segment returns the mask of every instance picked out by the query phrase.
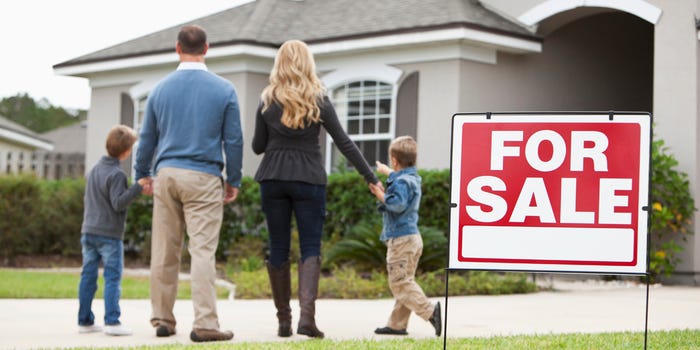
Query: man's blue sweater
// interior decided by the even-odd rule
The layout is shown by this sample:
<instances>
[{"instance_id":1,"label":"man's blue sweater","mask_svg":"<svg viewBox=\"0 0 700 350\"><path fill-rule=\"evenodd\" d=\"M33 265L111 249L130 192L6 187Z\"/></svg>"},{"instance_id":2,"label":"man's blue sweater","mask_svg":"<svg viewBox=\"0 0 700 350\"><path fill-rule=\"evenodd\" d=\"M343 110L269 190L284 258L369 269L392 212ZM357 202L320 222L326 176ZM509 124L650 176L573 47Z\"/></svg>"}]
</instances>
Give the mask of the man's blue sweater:
<instances>
[{"instance_id":1,"label":"man's blue sweater","mask_svg":"<svg viewBox=\"0 0 700 350\"><path fill-rule=\"evenodd\" d=\"M172 167L193 170L220 176L225 164L226 170L226 182L235 187L240 187L243 143L238 99L232 83L208 71L202 63L181 63L177 70L171 73L158 83L149 96L142 125L135 163L136 179L151 176L151 168L156 172L163 167Z\"/></svg>"}]
</instances>

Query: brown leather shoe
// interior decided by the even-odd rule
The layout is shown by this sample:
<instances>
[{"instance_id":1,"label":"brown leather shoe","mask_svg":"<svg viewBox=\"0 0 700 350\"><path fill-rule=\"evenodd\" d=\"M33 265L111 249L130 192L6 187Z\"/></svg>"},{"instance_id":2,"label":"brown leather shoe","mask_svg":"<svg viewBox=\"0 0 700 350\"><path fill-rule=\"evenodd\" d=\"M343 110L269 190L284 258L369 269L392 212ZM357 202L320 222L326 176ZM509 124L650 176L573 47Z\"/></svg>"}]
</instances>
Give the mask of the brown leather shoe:
<instances>
[{"instance_id":1,"label":"brown leather shoe","mask_svg":"<svg viewBox=\"0 0 700 350\"><path fill-rule=\"evenodd\" d=\"M221 331L214 329L208 329L196 328L198 329L193 329L190 335L190 339L195 342L219 341L223 341L232 339L234 335L231 331Z\"/></svg>"},{"instance_id":2,"label":"brown leather shoe","mask_svg":"<svg viewBox=\"0 0 700 350\"><path fill-rule=\"evenodd\" d=\"M156 328L156 336L159 337L168 337L176 334L176 332L175 328L172 328L166 325L161 324L157 327Z\"/></svg>"}]
</instances>

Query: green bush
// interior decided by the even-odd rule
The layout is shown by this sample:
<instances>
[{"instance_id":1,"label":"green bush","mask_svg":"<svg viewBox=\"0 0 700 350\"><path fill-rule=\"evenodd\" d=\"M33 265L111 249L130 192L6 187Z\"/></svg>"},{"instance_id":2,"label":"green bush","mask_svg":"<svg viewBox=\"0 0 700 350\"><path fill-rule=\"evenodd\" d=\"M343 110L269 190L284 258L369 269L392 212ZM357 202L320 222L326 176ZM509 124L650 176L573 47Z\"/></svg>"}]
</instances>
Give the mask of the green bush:
<instances>
[{"instance_id":1,"label":"green bush","mask_svg":"<svg viewBox=\"0 0 700 350\"><path fill-rule=\"evenodd\" d=\"M41 181L42 203L41 212L38 216L40 222L45 223L33 233L36 239L34 249L36 254L47 255L80 256L81 252L80 238L83 215L83 200L85 184L84 179L65 179L58 181Z\"/></svg>"},{"instance_id":2,"label":"green bush","mask_svg":"<svg viewBox=\"0 0 700 350\"><path fill-rule=\"evenodd\" d=\"M350 264L360 271L373 271L386 269L386 245L379 239L382 228L380 222L368 220L355 225L347 235L330 247L324 257L326 267L334 265ZM418 265L418 271L434 271L446 268L447 240L443 232L433 228L420 226L419 230L424 244L423 253Z\"/></svg>"},{"instance_id":3,"label":"green bush","mask_svg":"<svg viewBox=\"0 0 700 350\"><path fill-rule=\"evenodd\" d=\"M331 298L350 299L354 298L375 299L392 297L389 287L385 268L361 273L352 268L346 267L333 267L329 272L322 275L319 284L319 298ZM495 295L536 292L537 288L535 284L528 281L527 274L517 273L507 273L503 274L480 271L459 271L450 273L449 280L450 285L449 296L468 295ZM245 299L254 299L271 298L271 292L268 276L264 268L254 271L242 271L239 266L228 265L226 269L226 275L236 286L236 298ZM440 297L445 295L445 278L444 271L436 271L416 275L416 281L428 297ZM298 292L297 264L293 263L291 267L291 277L292 295L296 296Z\"/></svg>"},{"instance_id":4,"label":"green bush","mask_svg":"<svg viewBox=\"0 0 700 350\"><path fill-rule=\"evenodd\" d=\"M696 209L690 190L690 185L686 174L677 170L678 162L664 145L664 140L656 140L652 143L651 178L651 200L652 206L650 224L651 246L649 250L649 269L650 277L655 280L662 275L670 275L681 261L678 255L683 249L679 242L686 242L688 235L692 235L692 219Z\"/></svg>"},{"instance_id":5,"label":"green bush","mask_svg":"<svg viewBox=\"0 0 700 350\"><path fill-rule=\"evenodd\" d=\"M54 181L40 180L30 175L0 176L0 258L9 265L17 255L58 254L66 256L80 256L79 240L83 206L84 180L69 179ZM650 235L650 273L654 279L661 274L671 274L680 261L681 244L692 233L691 222L695 209L687 175L676 170L678 163L669 153L662 140L655 140L652 145L651 201ZM355 230L364 230L363 225L375 225L371 230L364 233L373 240L378 240L381 217L376 210L377 201L370 193L362 177L353 171L329 175L327 190L327 215L324 230L323 255L333 257L332 248ZM264 216L261 209L258 184L251 177L244 177L237 201L225 207L217 260L233 262L255 255L259 261L246 261L250 269L264 261L268 236ZM419 223L424 239L423 259L432 261L429 268L421 262L420 268L426 271L437 269L444 265L446 242L434 238L436 232L448 237L450 170L421 170L423 193L419 215ZM125 237L125 251L129 259L139 259L146 263L150 256L151 215L153 202L152 197L140 196L128 209ZM367 241L373 246L375 258L385 253L385 247ZM330 268L329 264L341 264L334 259L326 259L326 268ZM293 242L293 253L298 257L298 249Z\"/></svg>"},{"instance_id":6,"label":"green bush","mask_svg":"<svg viewBox=\"0 0 700 350\"><path fill-rule=\"evenodd\" d=\"M41 189L35 177L27 175L0 177L0 256L6 263L13 264L16 256L22 254L32 254L36 236L35 232L44 225L40 221L38 216L41 212Z\"/></svg>"}]
</instances>

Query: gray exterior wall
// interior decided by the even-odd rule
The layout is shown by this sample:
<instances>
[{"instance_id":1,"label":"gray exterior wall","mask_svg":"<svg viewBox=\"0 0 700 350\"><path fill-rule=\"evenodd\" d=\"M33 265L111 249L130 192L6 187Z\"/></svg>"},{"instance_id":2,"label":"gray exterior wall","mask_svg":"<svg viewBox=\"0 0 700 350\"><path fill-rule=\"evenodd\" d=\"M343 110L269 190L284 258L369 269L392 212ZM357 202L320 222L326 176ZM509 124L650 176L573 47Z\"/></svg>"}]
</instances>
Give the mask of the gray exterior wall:
<instances>
[{"instance_id":1,"label":"gray exterior wall","mask_svg":"<svg viewBox=\"0 0 700 350\"><path fill-rule=\"evenodd\" d=\"M459 97L460 81L459 72L460 60L447 60L414 64L397 65L396 67L405 72L412 72L417 71L419 75L418 96L417 131L416 139L418 146L418 152L417 167L427 169L444 169L449 167L451 140L445 136L451 134L451 117L459 108Z\"/></svg>"},{"instance_id":2,"label":"gray exterior wall","mask_svg":"<svg viewBox=\"0 0 700 350\"><path fill-rule=\"evenodd\" d=\"M90 109L88 113L87 142L85 167L86 171L92 168L103 155L106 154L105 145L106 137L111 127L121 122L122 93L127 93L131 85L117 85L119 86L99 87L93 87L91 95Z\"/></svg>"},{"instance_id":3,"label":"gray exterior wall","mask_svg":"<svg viewBox=\"0 0 700 350\"><path fill-rule=\"evenodd\" d=\"M654 100L655 132L665 140L666 144L679 162L679 170L686 172L689 176L691 190L697 207L700 203L700 157L698 153L700 148L700 126L697 119L700 114L698 88L698 64L699 60L697 31L692 13L697 14L700 6L696 0L661 1L655 0L649 2L663 9L663 14L655 27L654 78ZM678 267L675 279L686 280L693 280L695 284L700 284L700 238L700 213L696 212L694 219L694 229L695 235L690 237L681 257L683 261Z\"/></svg>"},{"instance_id":4,"label":"gray exterior wall","mask_svg":"<svg viewBox=\"0 0 700 350\"><path fill-rule=\"evenodd\" d=\"M505 111L598 111L616 110L621 111L651 111L652 103L651 58L651 26L629 15L619 14L602 14L576 22L553 33L544 40L542 53L526 55L498 54L498 63L493 65L464 61L461 68L460 110L466 112ZM607 31L618 33L619 39L602 41L597 39Z\"/></svg>"},{"instance_id":5,"label":"gray exterior wall","mask_svg":"<svg viewBox=\"0 0 700 350\"><path fill-rule=\"evenodd\" d=\"M243 130L244 147L243 160L243 176L253 176L262 157L254 154L251 146L255 125L255 113L258 105L261 92L268 83L268 75L259 73L236 73L232 74L222 74L223 77L233 82L236 88L239 99L241 114L241 122Z\"/></svg>"}]
</instances>

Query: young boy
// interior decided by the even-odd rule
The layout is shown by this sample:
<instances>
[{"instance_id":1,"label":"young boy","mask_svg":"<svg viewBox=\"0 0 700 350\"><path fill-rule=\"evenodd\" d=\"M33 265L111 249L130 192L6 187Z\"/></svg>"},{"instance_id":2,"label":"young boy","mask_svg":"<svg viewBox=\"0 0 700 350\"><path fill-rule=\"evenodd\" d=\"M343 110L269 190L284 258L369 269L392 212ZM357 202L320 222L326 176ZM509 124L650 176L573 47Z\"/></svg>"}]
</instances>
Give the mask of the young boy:
<instances>
[{"instance_id":1,"label":"young boy","mask_svg":"<svg viewBox=\"0 0 700 350\"><path fill-rule=\"evenodd\" d=\"M103 156L87 175L84 199L84 215L81 238L83 262L79 288L79 301L78 324L80 333L100 332L102 328L94 324L94 315L91 309L93 299L97 288L98 268L101 260L104 266L104 304L105 308L104 325L104 332L109 335L131 335L132 331L120 324L119 318L121 313L119 305L123 264L123 239L127 206L143 191L143 187L138 183L128 187L126 174L120 167L120 161L128 158L137 139L136 132L127 126L117 125L110 130L106 142L107 155Z\"/></svg>"},{"instance_id":2,"label":"young boy","mask_svg":"<svg viewBox=\"0 0 700 350\"><path fill-rule=\"evenodd\" d=\"M377 162L377 170L388 177L386 184L386 192L379 186L370 184L370 190L381 203L379 211L383 213L383 228L380 238L387 246L387 264L389 285L395 300L395 306L385 327L375 329L375 334L407 335L407 325L412 311L428 322L434 327L436 336L441 336L441 311L439 301L434 305L430 302L419 285L414 280L416 269L422 253L423 243L418 228L418 213L421 195L421 179L416 170L417 146L415 140L409 136L401 136L392 141L389 148L389 154L393 170L381 162Z\"/></svg>"}]
</instances>

